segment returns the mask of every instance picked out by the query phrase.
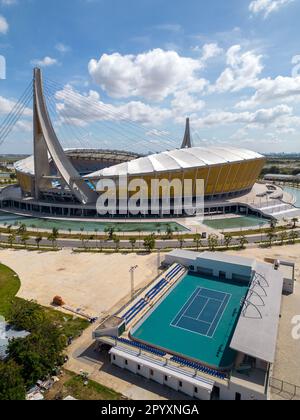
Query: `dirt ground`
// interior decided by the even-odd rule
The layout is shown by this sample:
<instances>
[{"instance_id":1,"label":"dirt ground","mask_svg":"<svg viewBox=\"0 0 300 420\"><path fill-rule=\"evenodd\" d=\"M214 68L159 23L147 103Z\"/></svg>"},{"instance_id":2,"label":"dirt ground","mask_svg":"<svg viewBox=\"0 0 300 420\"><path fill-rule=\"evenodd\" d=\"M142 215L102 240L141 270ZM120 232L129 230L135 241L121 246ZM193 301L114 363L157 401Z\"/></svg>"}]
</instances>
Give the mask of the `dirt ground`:
<instances>
[{"instance_id":1,"label":"dirt ground","mask_svg":"<svg viewBox=\"0 0 300 420\"><path fill-rule=\"evenodd\" d=\"M138 265L135 275L135 287L140 288L151 282L157 275L157 255L144 255L130 254L126 255L112 254L76 254L69 250L65 250L58 252L39 253L35 252L8 250L2 250L0 254L0 261L11 268L19 275L21 282L21 288L17 296L29 300L34 300L45 306L49 306L56 295L61 296L66 304L75 310L79 309L90 316L102 316L111 311L117 306L126 301L131 291L131 283L129 270L131 266Z\"/></svg>"}]
</instances>

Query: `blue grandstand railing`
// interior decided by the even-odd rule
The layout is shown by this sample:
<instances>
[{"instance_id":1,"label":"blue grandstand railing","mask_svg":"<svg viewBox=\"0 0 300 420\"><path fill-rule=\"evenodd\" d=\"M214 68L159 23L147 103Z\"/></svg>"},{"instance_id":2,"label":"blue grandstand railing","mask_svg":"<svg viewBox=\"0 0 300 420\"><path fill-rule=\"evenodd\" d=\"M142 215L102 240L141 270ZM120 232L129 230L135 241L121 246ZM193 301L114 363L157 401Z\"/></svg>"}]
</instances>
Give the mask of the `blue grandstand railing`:
<instances>
[{"instance_id":1,"label":"blue grandstand railing","mask_svg":"<svg viewBox=\"0 0 300 420\"><path fill-rule=\"evenodd\" d=\"M217 370L206 367L205 366L198 363L189 361L184 359L180 357L175 356L170 359L175 362L188 367L199 371L200 372L204 373L222 380L225 380L227 377L227 375L218 371Z\"/></svg>"},{"instance_id":2,"label":"blue grandstand railing","mask_svg":"<svg viewBox=\"0 0 300 420\"><path fill-rule=\"evenodd\" d=\"M163 279L148 292L143 299L139 300L134 306L127 311L123 317L127 324L133 320L148 304L148 300L150 301L154 299L168 284L183 268L181 265L176 265L164 279Z\"/></svg>"},{"instance_id":3,"label":"blue grandstand railing","mask_svg":"<svg viewBox=\"0 0 300 420\"><path fill-rule=\"evenodd\" d=\"M166 356L166 352L161 351L152 347L136 342L120 337L111 337L118 342L132 346L138 348L139 350L143 350L153 354L160 357L164 357Z\"/></svg>"}]
</instances>

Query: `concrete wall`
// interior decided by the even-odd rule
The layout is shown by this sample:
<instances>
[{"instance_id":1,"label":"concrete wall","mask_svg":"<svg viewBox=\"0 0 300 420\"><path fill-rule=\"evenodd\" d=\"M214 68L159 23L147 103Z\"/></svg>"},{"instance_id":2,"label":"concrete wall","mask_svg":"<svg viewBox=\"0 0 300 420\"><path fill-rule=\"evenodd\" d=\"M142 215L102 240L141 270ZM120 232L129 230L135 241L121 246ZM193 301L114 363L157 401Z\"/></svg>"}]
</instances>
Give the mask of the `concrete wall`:
<instances>
[{"instance_id":1,"label":"concrete wall","mask_svg":"<svg viewBox=\"0 0 300 420\"><path fill-rule=\"evenodd\" d=\"M203 268L210 271L206 274L210 274L216 277L220 277L220 272L226 273L226 279L231 280L237 277L241 280L249 281L251 277L252 273L252 267L248 266L238 265L226 262L216 260L212 260L199 257L193 259L182 257L170 255L166 255L165 260L165 264L170 265L176 263L178 263L186 267L190 267L191 270L192 271L201 273ZM194 270L191 269L193 265Z\"/></svg>"},{"instance_id":2,"label":"concrete wall","mask_svg":"<svg viewBox=\"0 0 300 420\"><path fill-rule=\"evenodd\" d=\"M111 363L116 366L120 368L128 370L132 373L137 374L147 379L168 387L178 392L180 392L193 398L196 398L202 400L210 400L211 396L209 392L203 388L197 387L190 383L180 379L176 378L176 373L173 371L171 375L167 376L155 369L152 369L144 365L142 359L140 364L129 360L127 360L122 357L117 355L111 354ZM140 366L140 369L137 367Z\"/></svg>"}]
</instances>

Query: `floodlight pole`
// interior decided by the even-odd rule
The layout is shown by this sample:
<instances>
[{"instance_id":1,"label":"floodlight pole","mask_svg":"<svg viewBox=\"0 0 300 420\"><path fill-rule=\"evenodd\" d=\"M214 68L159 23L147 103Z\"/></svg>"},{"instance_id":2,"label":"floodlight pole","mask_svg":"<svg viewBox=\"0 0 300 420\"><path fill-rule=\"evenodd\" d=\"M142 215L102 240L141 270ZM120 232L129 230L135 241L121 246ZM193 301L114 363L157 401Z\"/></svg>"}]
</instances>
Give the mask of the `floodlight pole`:
<instances>
[{"instance_id":1,"label":"floodlight pole","mask_svg":"<svg viewBox=\"0 0 300 420\"><path fill-rule=\"evenodd\" d=\"M138 267L137 264L136 266L132 266L129 271L131 275L131 301L135 300L134 299L135 292L134 279L134 274Z\"/></svg>"}]
</instances>

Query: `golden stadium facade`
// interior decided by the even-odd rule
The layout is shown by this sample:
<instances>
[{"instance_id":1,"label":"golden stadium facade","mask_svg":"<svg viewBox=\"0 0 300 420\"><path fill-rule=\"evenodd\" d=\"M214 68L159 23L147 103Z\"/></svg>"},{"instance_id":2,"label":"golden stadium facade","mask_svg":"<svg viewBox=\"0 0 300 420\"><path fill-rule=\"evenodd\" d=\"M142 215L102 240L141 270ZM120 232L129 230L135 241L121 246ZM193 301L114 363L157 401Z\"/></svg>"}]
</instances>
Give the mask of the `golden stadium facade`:
<instances>
[{"instance_id":1,"label":"golden stadium facade","mask_svg":"<svg viewBox=\"0 0 300 420\"><path fill-rule=\"evenodd\" d=\"M99 181L105 179L110 179L115 181L118 186L119 177L127 177L129 182L136 179L143 179L147 184L151 195L151 180L191 180L193 184L193 191L196 191L196 180L204 180L204 196L207 201L219 200L244 195L252 189L265 163L265 158L261 155L250 150L228 147L192 147L190 132L189 119L187 122L185 134L181 149L173 150L147 156L141 156L135 153L121 151L80 149L70 150L64 150L57 137L50 119L43 92L43 86L41 73L40 69L34 69L34 155L16 163L15 167L20 187L21 196L20 209L24 210L33 209L35 213L43 213L48 214L47 203L51 203L51 214L71 216L95 216L94 209L99 196L96 186ZM17 197L14 198L13 208L17 203Z\"/></svg>"}]
</instances>

